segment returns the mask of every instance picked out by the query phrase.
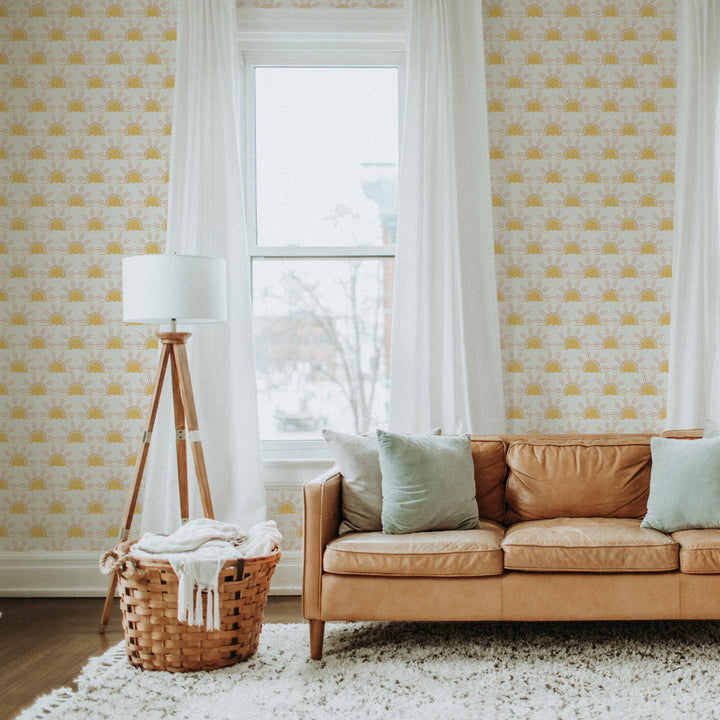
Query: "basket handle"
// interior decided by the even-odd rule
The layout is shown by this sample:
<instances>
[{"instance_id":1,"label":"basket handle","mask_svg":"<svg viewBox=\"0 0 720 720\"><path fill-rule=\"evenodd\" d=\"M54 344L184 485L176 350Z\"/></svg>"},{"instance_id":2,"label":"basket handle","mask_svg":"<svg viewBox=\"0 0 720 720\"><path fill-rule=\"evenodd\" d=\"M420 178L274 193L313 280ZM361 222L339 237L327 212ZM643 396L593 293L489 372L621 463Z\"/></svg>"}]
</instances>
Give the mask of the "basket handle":
<instances>
[{"instance_id":1,"label":"basket handle","mask_svg":"<svg viewBox=\"0 0 720 720\"><path fill-rule=\"evenodd\" d=\"M113 575L117 572L124 574L128 578L141 573L138 567L136 558L132 557L129 553L120 554L113 550L103 553L99 562L99 568L104 575Z\"/></svg>"}]
</instances>

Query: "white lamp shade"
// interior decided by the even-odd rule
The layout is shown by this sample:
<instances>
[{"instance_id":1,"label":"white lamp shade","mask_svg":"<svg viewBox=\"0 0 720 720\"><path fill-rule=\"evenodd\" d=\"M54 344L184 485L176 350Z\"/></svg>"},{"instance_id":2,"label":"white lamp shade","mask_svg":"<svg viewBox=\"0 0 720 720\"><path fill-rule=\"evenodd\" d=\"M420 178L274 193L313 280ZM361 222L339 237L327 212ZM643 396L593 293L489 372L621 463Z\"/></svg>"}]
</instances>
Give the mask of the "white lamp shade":
<instances>
[{"instance_id":1,"label":"white lamp shade","mask_svg":"<svg viewBox=\"0 0 720 720\"><path fill-rule=\"evenodd\" d=\"M150 323L155 324L168 323L172 320L189 324L225 321L227 317L227 296L226 265L224 259L186 255L162 255L157 254L127 257L122 260L123 318L124 322Z\"/></svg>"}]
</instances>

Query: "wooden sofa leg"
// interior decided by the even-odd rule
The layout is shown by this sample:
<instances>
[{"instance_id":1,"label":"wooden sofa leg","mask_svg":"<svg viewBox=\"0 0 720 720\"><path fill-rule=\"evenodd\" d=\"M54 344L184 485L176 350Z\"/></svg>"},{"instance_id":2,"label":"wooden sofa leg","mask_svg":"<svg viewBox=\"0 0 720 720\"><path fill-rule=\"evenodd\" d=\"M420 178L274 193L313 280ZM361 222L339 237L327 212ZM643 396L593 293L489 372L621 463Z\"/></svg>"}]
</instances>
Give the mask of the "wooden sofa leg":
<instances>
[{"instance_id":1,"label":"wooden sofa leg","mask_svg":"<svg viewBox=\"0 0 720 720\"><path fill-rule=\"evenodd\" d=\"M314 660L320 660L322 656L324 635L325 621L312 619L309 621L310 635L310 644L311 658Z\"/></svg>"}]
</instances>

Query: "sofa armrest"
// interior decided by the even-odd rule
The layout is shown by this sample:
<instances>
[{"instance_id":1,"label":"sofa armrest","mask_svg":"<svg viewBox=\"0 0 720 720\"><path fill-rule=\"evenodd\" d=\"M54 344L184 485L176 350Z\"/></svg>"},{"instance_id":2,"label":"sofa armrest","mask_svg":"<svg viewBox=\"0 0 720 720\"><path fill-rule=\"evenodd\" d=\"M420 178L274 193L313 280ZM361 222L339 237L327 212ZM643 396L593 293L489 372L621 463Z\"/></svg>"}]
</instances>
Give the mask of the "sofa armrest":
<instances>
[{"instance_id":1,"label":"sofa armrest","mask_svg":"<svg viewBox=\"0 0 720 720\"><path fill-rule=\"evenodd\" d=\"M321 582L324 550L329 541L338 535L339 526L342 518L341 507L341 475L336 467L308 481L303 485L304 503L303 538L304 546L303 569L303 615L309 619L320 619Z\"/></svg>"}]
</instances>

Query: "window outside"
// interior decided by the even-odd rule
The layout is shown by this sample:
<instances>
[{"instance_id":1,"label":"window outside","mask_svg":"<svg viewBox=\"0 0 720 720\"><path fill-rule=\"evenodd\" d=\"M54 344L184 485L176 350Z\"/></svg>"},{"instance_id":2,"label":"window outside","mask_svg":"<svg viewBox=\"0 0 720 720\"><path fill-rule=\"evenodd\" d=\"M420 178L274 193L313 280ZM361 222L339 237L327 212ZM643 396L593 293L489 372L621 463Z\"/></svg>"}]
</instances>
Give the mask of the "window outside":
<instances>
[{"instance_id":1,"label":"window outside","mask_svg":"<svg viewBox=\"0 0 720 720\"><path fill-rule=\"evenodd\" d=\"M398 69L385 67L255 67L255 218L257 243L252 253L256 359L262 439L269 440L318 439L323 425L350 432L367 432L387 419L393 261L397 207L398 110Z\"/></svg>"}]
</instances>

